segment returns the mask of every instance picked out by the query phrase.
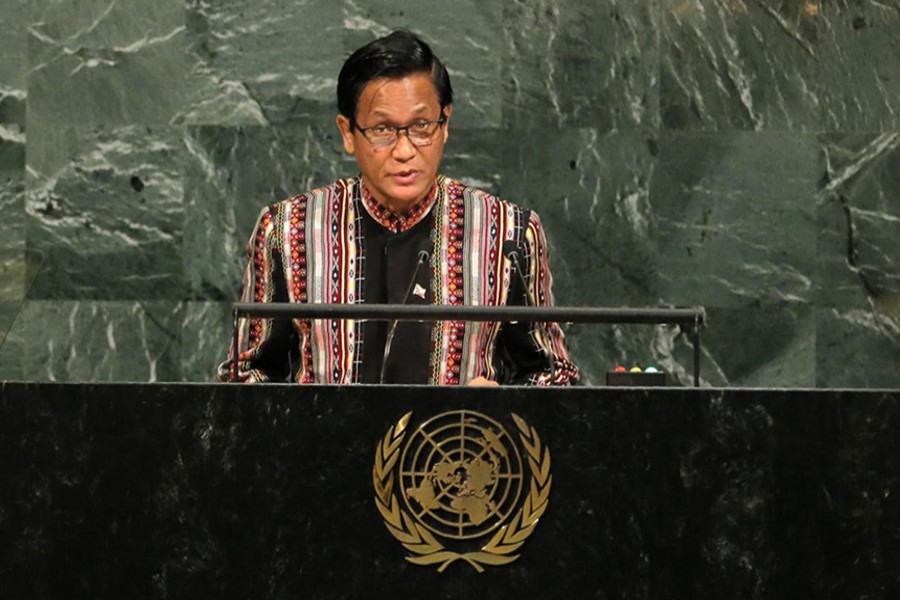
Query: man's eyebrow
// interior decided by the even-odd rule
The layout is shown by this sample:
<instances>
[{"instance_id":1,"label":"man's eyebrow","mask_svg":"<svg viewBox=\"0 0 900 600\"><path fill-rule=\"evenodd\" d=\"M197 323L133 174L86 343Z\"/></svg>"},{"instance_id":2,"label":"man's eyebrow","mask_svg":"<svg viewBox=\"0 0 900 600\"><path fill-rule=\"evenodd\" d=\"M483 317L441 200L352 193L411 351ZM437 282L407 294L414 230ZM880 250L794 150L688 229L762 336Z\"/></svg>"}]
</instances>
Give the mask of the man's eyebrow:
<instances>
[{"instance_id":1,"label":"man's eyebrow","mask_svg":"<svg viewBox=\"0 0 900 600\"><path fill-rule=\"evenodd\" d=\"M371 112L372 117L378 117L389 118L392 116L388 110L376 109ZM411 112L418 115L427 112L429 108L429 104L421 104L413 108Z\"/></svg>"}]
</instances>

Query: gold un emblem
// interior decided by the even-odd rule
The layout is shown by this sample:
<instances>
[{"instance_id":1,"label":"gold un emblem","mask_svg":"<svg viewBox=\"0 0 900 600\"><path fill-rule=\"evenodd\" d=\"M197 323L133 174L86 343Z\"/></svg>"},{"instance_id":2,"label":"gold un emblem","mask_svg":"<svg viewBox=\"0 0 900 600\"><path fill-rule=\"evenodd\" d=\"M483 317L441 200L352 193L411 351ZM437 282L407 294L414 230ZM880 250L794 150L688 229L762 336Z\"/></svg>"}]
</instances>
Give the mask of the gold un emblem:
<instances>
[{"instance_id":1,"label":"gold un emblem","mask_svg":"<svg viewBox=\"0 0 900 600\"><path fill-rule=\"evenodd\" d=\"M386 434L376 450L373 477L376 504L390 533L412 554L406 560L419 565L437 565L440 573L455 561L462 560L481 573L486 565L495 566L509 564L519 557L516 553L531 534L547 507L552 480L550 473L550 452L542 444L535 430L517 415L510 414L518 430L518 443L499 422L481 413L467 410L439 414L424 422L406 438L412 412L405 414ZM526 482L521 445L530 476Z\"/></svg>"}]
</instances>

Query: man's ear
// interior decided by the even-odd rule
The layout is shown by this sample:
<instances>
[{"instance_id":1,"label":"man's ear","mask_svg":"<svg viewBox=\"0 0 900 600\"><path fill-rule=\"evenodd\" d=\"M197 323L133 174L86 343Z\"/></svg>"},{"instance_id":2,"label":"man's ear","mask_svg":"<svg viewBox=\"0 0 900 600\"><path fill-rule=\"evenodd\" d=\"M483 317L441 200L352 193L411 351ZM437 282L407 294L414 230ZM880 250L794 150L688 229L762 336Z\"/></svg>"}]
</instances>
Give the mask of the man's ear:
<instances>
[{"instance_id":1,"label":"man's ear","mask_svg":"<svg viewBox=\"0 0 900 600\"><path fill-rule=\"evenodd\" d=\"M452 111L452 104L445 106L443 111L446 121L443 127L443 139L445 143L448 139L449 133L449 126L450 118Z\"/></svg>"},{"instance_id":2,"label":"man's ear","mask_svg":"<svg viewBox=\"0 0 900 600\"><path fill-rule=\"evenodd\" d=\"M355 141L352 130L350 121L343 115L339 114L336 119L336 123L340 131L343 141L345 151L350 154L355 154Z\"/></svg>"}]
</instances>

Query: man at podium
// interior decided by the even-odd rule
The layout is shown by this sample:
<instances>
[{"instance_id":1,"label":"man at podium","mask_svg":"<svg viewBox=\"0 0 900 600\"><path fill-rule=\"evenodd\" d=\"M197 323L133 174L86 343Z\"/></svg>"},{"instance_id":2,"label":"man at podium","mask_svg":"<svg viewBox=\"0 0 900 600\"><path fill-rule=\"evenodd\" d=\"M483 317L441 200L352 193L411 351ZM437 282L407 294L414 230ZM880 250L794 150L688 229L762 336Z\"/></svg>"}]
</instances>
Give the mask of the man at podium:
<instances>
[{"instance_id":1,"label":"man at podium","mask_svg":"<svg viewBox=\"0 0 900 600\"><path fill-rule=\"evenodd\" d=\"M347 59L338 77L338 125L345 150L356 158L360 174L293 197L262 209L249 242L242 302L430 304L496 306L552 303L548 248L538 215L438 173L452 115L452 88L447 70L425 42L404 29L360 47ZM557 323L403 322L250 318L241 325L237 380L246 382L291 381L302 383L389 383L494 385L498 384L565 385L576 381L579 372L568 356L563 334ZM231 379L231 357L219 367L220 380Z\"/></svg>"}]
</instances>

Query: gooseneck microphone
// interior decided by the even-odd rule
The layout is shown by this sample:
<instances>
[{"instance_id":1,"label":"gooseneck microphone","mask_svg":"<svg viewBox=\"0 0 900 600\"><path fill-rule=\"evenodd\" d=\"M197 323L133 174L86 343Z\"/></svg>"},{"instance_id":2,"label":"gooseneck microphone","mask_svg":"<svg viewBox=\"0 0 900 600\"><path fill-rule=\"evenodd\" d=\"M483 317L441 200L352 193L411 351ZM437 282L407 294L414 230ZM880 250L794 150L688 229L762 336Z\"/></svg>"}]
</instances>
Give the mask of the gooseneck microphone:
<instances>
[{"instance_id":1,"label":"gooseneck microphone","mask_svg":"<svg viewBox=\"0 0 900 600\"><path fill-rule=\"evenodd\" d=\"M522 286L526 306L534 308L535 304L528 291L528 287L524 275L524 271L521 264L521 253L520 245L517 241L509 239L504 242L502 249L503 253L511 262L512 268L516 273L519 281ZM555 362L552 349L548 347L546 356L550 369L550 378L552 382L555 377ZM540 327L540 323L534 323L535 327ZM550 341L550 336L548 335L548 344Z\"/></svg>"},{"instance_id":2,"label":"gooseneck microphone","mask_svg":"<svg viewBox=\"0 0 900 600\"><path fill-rule=\"evenodd\" d=\"M416 265L405 292L402 304L404 305L408 303L412 294L422 267L430 260L432 243L430 239L426 239L422 243L418 252ZM395 319L390 322L386 338L383 357L379 379L379 383L385 383L386 369L394 336L400 320Z\"/></svg>"}]
</instances>

